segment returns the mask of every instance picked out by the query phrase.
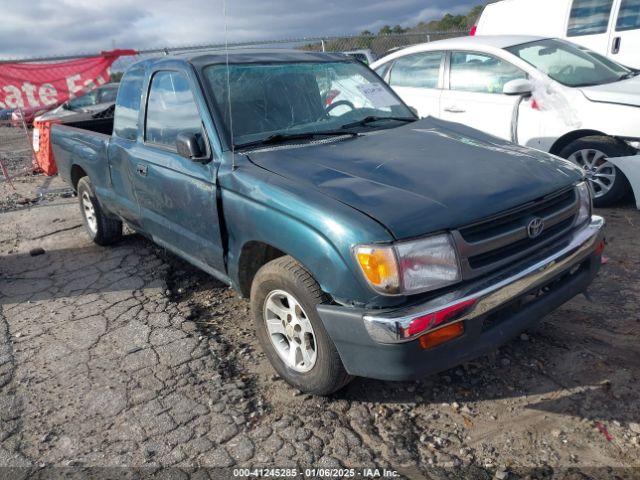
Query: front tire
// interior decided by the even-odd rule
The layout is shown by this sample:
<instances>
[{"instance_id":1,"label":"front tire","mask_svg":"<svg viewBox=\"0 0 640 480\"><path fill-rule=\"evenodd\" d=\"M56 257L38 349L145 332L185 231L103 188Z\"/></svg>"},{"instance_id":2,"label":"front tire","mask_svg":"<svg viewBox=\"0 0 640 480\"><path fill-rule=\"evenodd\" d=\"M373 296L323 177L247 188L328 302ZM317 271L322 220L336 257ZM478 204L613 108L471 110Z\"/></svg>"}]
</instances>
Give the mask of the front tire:
<instances>
[{"instance_id":1,"label":"front tire","mask_svg":"<svg viewBox=\"0 0 640 480\"><path fill-rule=\"evenodd\" d=\"M120 240L122 237L123 226L121 221L116 219L110 218L105 215L95 195L92 184L89 177L85 176L78 181L77 190L81 213L86 231L93 242L99 245L104 246L112 244Z\"/></svg>"},{"instance_id":2,"label":"front tire","mask_svg":"<svg viewBox=\"0 0 640 480\"><path fill-rule=\"evenodd\" d=\"M625 176L617 167L606 159L610 157L633 155L633 151L629 147L610 137L598 136L580 138L572 142L560 151L560 156L571 161L583 169L591 184L594 195L594 206L603 207L614 205L624 197L630 190L630 186Z\"/></svg>"},{"instance_id":3,"label":"front tire","mask_svg":"<svg viewBox=\"0 0 640 480\"><path fill-rule=\"evenodd\" d=\"M251 290L251 310L258 338L267 357L274 368L286 382L304 392L320 395L328 395L344 387L352 378L345 370L335 346L326 331L316 310L316 306L329 300L310 273L290 256L283 256L268 263L259 270L254 279Z\"/></svg>"}]
</instances>

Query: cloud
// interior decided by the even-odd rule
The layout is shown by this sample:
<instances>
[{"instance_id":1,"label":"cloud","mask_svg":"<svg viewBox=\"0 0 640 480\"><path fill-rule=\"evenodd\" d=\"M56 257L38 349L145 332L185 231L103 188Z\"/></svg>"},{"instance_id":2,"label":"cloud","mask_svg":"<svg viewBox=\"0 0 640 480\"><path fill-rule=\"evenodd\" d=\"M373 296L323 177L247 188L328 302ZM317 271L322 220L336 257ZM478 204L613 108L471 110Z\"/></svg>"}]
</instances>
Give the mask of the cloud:
<instances>
[{"instance_id":1,"label":"cloud","mask_svg":"<svg viewBox=\"0 0 640 480\"><path fill-rule=\"evenodd\" d=\"M109 49L113 47L142 49L148 48L224 42L223 0L159 0L142 2L138 0L65 0L54 2L50 0L3 0L0 27L0 58L92 52ZM431 0L426 7L424 0L354 0L350 2L328 0L319 3L314 0L227 0L227 14L228 40L234 42L299 37L353 34L366 29L375 30L386 24L407 26L440 17L445 13L463 13L476 3L468 0Z\"/></svg>"}]
</instances>

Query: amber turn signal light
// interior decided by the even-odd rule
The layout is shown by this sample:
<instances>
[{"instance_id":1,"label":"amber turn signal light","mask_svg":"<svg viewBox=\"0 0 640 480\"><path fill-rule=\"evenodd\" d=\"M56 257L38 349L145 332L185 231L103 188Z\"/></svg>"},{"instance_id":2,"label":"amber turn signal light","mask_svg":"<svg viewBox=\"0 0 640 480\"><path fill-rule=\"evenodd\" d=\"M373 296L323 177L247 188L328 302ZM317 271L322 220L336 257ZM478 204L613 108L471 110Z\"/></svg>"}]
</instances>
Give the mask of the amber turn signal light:
<instances>
[{"instance_id":1,"label":"amber turn signal light","mask_svg":"<svg viewBox=\"0 0 640 480\"><path fill-rule=\"evenodd\" d=\"M422 349L429 349L454 339L463 335L464 333L464 326L462 322L449 325L420 337L419 342Z\"/></svg>"},{"instance_id":2,"label":"amber turn signal light","mask_svg":"<svg viewBox=\"0 0 640 480\"><path fill-rule=\"evenodd\" d=\"M368 282L377 290L384 293L394 293L398 292L400 288L398 267L395 255L392 247L386 246L375 247L361 246L356 249L356 257L364 275Z\"/></svg>"}]
</instances>

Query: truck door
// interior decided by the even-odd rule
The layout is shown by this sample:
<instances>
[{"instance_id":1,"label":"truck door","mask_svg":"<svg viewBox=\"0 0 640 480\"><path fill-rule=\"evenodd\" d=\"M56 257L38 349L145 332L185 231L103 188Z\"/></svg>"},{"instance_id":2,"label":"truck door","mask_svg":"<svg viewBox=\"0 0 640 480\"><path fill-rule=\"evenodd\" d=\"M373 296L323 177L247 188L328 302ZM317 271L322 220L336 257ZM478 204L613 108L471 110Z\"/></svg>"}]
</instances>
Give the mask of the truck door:
<instances>
[{"instance_id":1,"label":"truck door","mask_svg":"<svg viewBox=\"0 0 640 480\"><path fill-rule=\"evenodd\" d=\"M205 269L224 272L223 254L216 199L216 164L213 160L203 163L185 158L177 153L176 140L179 133L201 134L206 140L205 130L197 100L204 104L193 78L184 71L172 70L161 70L153 73L148 90L143 136L144 149L140 149L134 165L135 189L140 206L144 230L151 235L156 242L182 255L193 263Z\"/></svg>"},{"instance_id":2,"label":"truck door","mask_svg":"<svg viewBox=\"0 0 640 480\"><path fill-rule=\"evenodd\" d=\"M631 67L636 69L640 69L640 0L616 0L616 7L617 14L613 23L612 39L608 56L614 60L626 66Z\"/></svg>"},{"instance_id":3,"label":"truck door","mask_svg":"<svg viewBox=\"0 0 640 480\"><path fill-rule=\"evenodd\" d=\"M138 138L138 125L142 92L145 76L145 70L141 67L131 67L123 77L117 95L113 134L107 152L111 189L106 192L113 196L110 203L117 214L136 226L140 226L140 211L135 192L132 166L134 157L139 149Z\"/></svg>"}]
</instances>

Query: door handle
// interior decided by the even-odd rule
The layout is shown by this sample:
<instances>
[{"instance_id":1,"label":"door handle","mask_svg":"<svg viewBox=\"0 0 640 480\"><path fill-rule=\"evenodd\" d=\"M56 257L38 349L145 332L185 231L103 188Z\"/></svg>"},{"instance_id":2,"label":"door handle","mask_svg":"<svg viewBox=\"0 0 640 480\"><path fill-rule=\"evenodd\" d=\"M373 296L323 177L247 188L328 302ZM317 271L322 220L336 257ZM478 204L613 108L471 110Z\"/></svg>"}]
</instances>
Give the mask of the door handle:
<instances>
[{"instance_id":1,"label":"door handle","mask_svg":"<svg viewBox=\"0 0 640 480\"><path fill-rule=\"evenodd\" d=\"M136 172L140 175L146 177L148 172L148 166L144 164L137 164L136 168Z\"/></svg>"},{"instance_id":2,"label":"door handle","mask_svg":"<svg viewBox=\"0 0 640 480\"><path fill-rule=\"evenodd\" d=\"M621 37L615 37L613 41L612 46L611 52L612 54L616 54L619 53L621 44Z\"/></svg>"},{"instance_id":3,"label":"door handle","mask_svg":"<svg viewBox=\"0 0 640 480\"><path fill-rule=\"evenodd\" d=\"M465 110L455 106L449 106L451 107L446 107L445 106L444 111L451 113L463 113L467 112Z\"/></svg>"}]
</instances>

